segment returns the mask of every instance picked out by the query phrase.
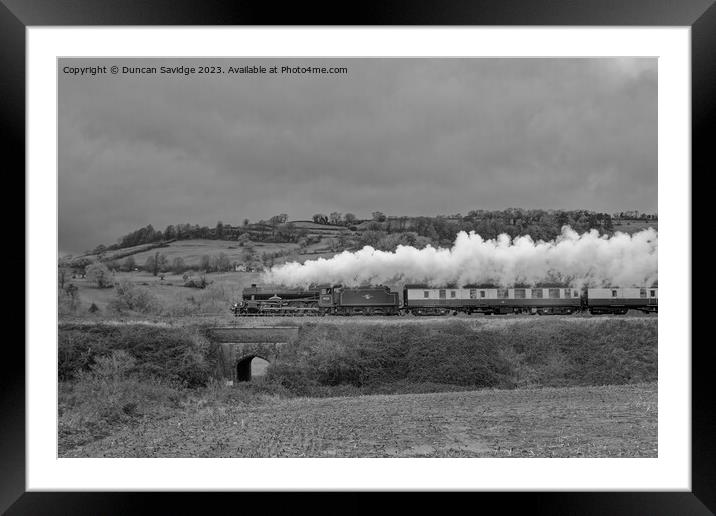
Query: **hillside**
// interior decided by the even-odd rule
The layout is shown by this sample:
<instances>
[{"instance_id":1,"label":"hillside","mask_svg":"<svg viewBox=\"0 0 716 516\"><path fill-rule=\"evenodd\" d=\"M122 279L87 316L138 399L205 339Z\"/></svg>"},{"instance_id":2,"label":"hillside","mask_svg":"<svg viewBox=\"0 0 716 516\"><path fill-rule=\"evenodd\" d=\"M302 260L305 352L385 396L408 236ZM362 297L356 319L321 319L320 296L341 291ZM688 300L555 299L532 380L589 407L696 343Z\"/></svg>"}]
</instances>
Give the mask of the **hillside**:
<instances>
[{"instance_id":1,"label":"hillside","mask_svg":"<svg viewBox=\"0 0 716 516\"><path fill-rule=\"evenodd\" d=\"M114 269L120 269L124 261L126 271L140 268L158 252L162 255L162 270L182 273L181 268L226 271L242 266L255 271L288 261L300 261L321 257L329 257L346 250L353 251L367 246L386 251L393 251L400 245L423 248L429 245L435 247L451 247L458 232L474 232L486 239L494 239L503 233L513 237L528 235L534 240L552 241L560 235L563 226L569 226L579 234L594 230L605 235L621 232L633 233L650 228L659 229L656 216L629 218L622 213L614 216L583 210L573 211L508 209L500 211L473 210L466 215L434 216L387 216L378 212L369 220L341 219L339 214L331 219L301 220L289 221L286 215L272 217L270 222L263 221L251 223L246 220L242 226L219 223L214 228L188 224L170 225L163 231L157 231L150 225L127 234L110 246L101 245L85 254L63 261L64 265L79 270L94 261L102 261ZM216 259L220 254L223 262L219 267L208 267L207 259ZM169 268L176 258L182 260L181 266Z\"/></svg>"},{"instance_id":2,"label":"hillside","mask_svg":"<svg viewBox=\"0 0 716 516\"><path fill-rule=\"evenodd\" d=\"M617 231L630 234L636 233L643 230L651 228L658 231L658 221L625 220L615 221L613 226L615 232Z\"/></svg>"}]
</instances>

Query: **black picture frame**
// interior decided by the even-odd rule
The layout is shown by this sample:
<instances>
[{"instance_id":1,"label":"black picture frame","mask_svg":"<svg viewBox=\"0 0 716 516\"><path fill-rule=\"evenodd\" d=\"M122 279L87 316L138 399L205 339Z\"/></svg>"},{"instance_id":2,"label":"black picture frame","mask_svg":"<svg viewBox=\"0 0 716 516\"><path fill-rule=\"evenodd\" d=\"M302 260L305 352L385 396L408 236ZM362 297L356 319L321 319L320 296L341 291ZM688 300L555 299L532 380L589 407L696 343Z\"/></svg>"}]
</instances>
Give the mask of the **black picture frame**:
<instances>
[{"instance_id":1,"label":"black picture frame","mask_svg":"<svg viewBox=\"0 0 716 516\"><path fill-rule=\"evenodd\" d=\"M20 170L25 170L25 32L27 26L184 25L457 25L577 26L691 26L692 116L692 177L716 170L712 146L716 101L716 5L713 0L682 0L674 3L661 0L512 0L419 2L406 0L347 4L342 12L332 5L294 3L279 7L267 2L231 2L219 0L0 0L0 108L5 159L6 192L26 189ZM525 505L532 512L548 514L710 514L716 511L716 427L710 375L713 354L708 338L692 345L692 492L482 493L480 502L497 501L501 511ZM25 492L25 352L8 338L0 397L3 436L0 440L0 509L10 514L101 514L146 512L156 501L165 513L192 513L185 493L107 493ZM242 505L255 496L246 493L212 494L209 501L205 492L200 502L204 512L216 503L236 502L227 498L242 496ZM25 264L24 250L22 256L14 255L6 265L11 270L21 269L20 257ZM15 189L7 184L7 179L19 182ZM16 220L15 212L7 220Z\"/></svg>"}]
</instances>

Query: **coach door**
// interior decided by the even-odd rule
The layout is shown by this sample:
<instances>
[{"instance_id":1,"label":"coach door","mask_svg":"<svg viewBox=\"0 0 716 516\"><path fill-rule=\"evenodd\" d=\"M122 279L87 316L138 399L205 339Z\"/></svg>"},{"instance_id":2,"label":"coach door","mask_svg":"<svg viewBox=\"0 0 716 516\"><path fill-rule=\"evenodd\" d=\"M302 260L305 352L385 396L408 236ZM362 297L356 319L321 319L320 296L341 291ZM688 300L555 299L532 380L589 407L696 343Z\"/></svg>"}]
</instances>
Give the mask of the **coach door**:
<instances>
[{"instance_id":1,"label":"coach door","mask_svg":"<svg viewBox=\"0 0 716 516\"><path fill-rule=\"evenodd\" d=\"M446 297L446 290L444 289L439 289L439 303L440 305L444 305L447 304Z\"/></svg>"}]
</instances>

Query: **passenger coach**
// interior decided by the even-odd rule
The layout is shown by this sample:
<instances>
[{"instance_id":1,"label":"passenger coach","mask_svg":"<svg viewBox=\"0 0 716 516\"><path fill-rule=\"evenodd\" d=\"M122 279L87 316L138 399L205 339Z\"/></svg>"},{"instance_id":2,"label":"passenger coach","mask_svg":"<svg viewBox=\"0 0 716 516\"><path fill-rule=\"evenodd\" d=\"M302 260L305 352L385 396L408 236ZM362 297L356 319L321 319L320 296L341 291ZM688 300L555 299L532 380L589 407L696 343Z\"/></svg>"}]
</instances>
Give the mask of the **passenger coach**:
<instances>
[{"instance_id":1,"label":"passenger coach","mask_svg":"<svg viewBox=\"0 0 716 516\"><path fill-rule=\"evenodd\" d=\"M650 288L630 288L610 287L608 288L591 288L587 289L587 303L590 313L595 314L626 314L629 309L639 310L646 313L658 311L658 288L654 287Z\"/></svg>"},{"instance_id":2,"label":"passenger coach","mask_svg":"<svg viewBox=\"0 0 716 516\"><path fill-rule=\"evenodd\" d=\"M519 313L546 314L570 314L580 310L582 302L579 290L571 288L486 288L475 286L435 288L425 285L406 285L403 290L404 308L415 315L431 315L455 312L494 314Z\"/></svg>"}]
</instances>

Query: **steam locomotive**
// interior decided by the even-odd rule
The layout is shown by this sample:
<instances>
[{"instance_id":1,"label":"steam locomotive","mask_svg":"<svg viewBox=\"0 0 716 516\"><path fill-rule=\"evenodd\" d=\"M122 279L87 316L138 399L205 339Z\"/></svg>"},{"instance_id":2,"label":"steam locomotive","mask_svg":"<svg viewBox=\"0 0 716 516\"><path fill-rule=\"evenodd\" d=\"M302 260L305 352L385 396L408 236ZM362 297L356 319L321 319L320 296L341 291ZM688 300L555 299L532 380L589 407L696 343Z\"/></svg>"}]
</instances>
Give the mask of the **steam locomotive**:
<instances>
[{"instance_id":1,"label":"steam locomotive","mask_svg":"<svg viewBox=\"0 0 716 516\"><path fill-rule=\"evenodd\" d=\"M434 287L422 284L404 284L401 303L399 293L386 286L345 287L341 285L313 285L306 289L269 286L252 286L243 290L241 301L233 304L231 310L235 316L298 315L411 315L421 316L465 313L500 314L529 314L546 315L569 314L586 311L592 314L625 314L631 309L649 313L658 311L658 287L629 288L619 287L574 289L570 287L497 288L477 285Z\"/></svg>"}]
</instances>

